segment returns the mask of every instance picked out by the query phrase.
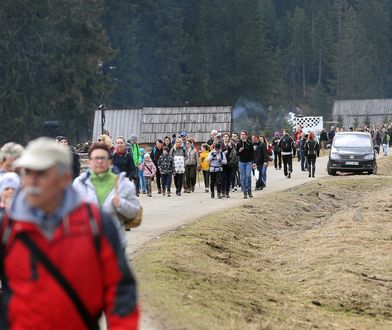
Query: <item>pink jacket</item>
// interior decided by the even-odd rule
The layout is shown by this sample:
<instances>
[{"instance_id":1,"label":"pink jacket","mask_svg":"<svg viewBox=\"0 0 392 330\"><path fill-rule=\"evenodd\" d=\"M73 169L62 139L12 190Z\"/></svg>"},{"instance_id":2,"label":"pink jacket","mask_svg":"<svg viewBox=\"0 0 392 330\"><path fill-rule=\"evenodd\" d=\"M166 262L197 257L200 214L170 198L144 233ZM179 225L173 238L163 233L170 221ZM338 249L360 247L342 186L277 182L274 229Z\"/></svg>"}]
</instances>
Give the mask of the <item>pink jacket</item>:
<instances>
[{"instance_id":1,"label":"pink jacket","mask_svg":"<svg viewBox=\"0 0 392 330\"><path fill-rule=\"evenodd\" d=\"M143 175L146 177L151 177L155 176L156 172L156 167L152 161L145 161L145 162L139 165L139 169L143 170Z\"/></svg>"}]
</instances>

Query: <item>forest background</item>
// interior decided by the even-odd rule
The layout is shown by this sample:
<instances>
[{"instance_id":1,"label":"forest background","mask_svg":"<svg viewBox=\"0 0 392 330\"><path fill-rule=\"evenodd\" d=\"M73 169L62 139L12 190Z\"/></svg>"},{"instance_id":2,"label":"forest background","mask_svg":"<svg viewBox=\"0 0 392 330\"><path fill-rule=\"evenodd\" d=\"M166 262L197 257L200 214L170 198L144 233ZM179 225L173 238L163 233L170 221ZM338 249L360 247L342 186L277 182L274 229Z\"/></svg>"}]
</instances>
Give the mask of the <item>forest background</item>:
<instances>
[{"instance_id":1,"label":"forest background","mask_svg":"<svg viewBox=\"0 0 392 330\"><path fill-rule=\"evenodd\" d=\"M23 143L45 132L57 120L60 125L59 130L76 142L91 136L93 112L101 103L110 108L134 108L150 106L204 106L229 105L234 107L234 115L244 128L251 130L272 130L282 128L280 119L290 111L307 115L321 115L329 121L334 100L349 99L392 98L392 1L383 0L158 0L2 0L0 6L0 143L12 140Z\"/></svg>"}]
</instances>

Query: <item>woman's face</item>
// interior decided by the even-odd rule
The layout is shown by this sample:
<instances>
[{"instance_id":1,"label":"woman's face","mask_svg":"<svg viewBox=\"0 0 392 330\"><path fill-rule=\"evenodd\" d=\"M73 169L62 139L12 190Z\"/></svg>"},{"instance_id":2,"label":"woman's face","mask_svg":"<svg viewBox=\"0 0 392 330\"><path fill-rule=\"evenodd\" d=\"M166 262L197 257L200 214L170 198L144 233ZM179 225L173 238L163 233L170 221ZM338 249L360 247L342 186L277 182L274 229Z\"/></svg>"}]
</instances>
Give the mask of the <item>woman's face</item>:
<instances>
[{"instance_id":1,"label":"woman's face","mask_svg":"<svg viewBox=\"0 0 392 330\"><path fill-rule=\"evenodd\" d=\"M165 138L164 143L166 144L164 145L169 145L171 141L170 140L169 138Z\"/></svg>"},{"instance_id":2,"label":"woman's face","mask_svg":"<svg viewBox=\"0 0 392 330\"><path fill-rule=\"evenodd\" d=\"M191 144L188 140L186 143L186 147L189 148L191 147Z\"/></svg>"},{"instance_id":3,"label":"woman's face","mask_svg":"<svg viewBox=\"0 0 392 330\"><path fill-rule=\"evenodd\" d=\"M177 141L176 144L177 148L181 147L182 143L181 141Z\"/></svg>"},{"instance_id":4,"label":"woman's face","mask_svg":"<svg viewBox=\"0 0 392 330\"><path fill-rule=\"evenodd\" d=\"M125 148L125 143L123 139L117 139L116 143L117 147L117 148L120 152L124 150Z\"/></svg>"}]
</instances>

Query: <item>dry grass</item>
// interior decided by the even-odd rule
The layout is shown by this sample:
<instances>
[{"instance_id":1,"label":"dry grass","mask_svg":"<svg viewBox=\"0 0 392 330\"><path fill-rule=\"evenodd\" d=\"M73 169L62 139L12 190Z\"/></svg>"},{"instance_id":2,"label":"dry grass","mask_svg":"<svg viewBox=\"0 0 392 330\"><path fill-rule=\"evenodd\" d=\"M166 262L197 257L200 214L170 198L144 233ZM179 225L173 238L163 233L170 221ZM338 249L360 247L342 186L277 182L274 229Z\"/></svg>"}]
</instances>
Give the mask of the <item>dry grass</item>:
<instances>
[{"instance_id":1,"label":"dry grass","mask_svg":"<svg viewBox=\"0 0 392 330\"><path fill-rule=\"evenodd\" d=\"M163 328L170 329L386 329L392 328L392 260L390 253L392 246L392 200L392 178L363 176L352 178L325 179L284 192L258 199L234 209L216 213L149 245L137 255L133 263L141 286L141 300L159 315Z\"/></svg>"}]
</instances>

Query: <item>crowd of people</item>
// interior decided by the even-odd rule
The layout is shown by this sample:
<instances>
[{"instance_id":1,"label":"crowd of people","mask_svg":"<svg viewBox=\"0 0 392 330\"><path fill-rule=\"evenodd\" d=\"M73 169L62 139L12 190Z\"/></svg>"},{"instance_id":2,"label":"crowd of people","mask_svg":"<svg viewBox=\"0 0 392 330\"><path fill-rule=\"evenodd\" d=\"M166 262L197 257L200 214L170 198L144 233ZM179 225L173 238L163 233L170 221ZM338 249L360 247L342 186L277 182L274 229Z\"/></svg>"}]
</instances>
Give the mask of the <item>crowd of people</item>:
<instances>
[{"instance_id":1,"label":"crowd of people","mask_svg":"<svg viewBox=\"0 0 392 330\"><path fill-rule=\"evenodd\" d=\"M309 171L309 177L315 177L315 162L320 152L319 141L314 133L305 134L299 129L293 136L289 135L288 131L276 132L271 141L265 135L255 134L250 135L246 130L231 133L214 130L210 133L210 138L204 143L198 144L184 131L178 135L168 136L156 140L154 145L147 151L138 145L138 137L133 133L127 142L123 136L116 137L114 144L108 134L104 134L99 137L97 142L106 145L110 150L113 166L119 172L125 172L130 180L134 182L136 189L136 195L145 194L152 198L154 186L157 195L171 197L173 192L177 196L194 192L198 177L202 175L205 192L210 194L211 198L230 198L230 194L240 189L243 194L243 198L252 198L252 177L257 169L258 175L254 189L261 190L267 186L267 172L271 161L276 170L282 170L287 178L291 178L293 170L292 159L298 154L302 170Z\"/></svg>"}]
</instances>

